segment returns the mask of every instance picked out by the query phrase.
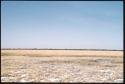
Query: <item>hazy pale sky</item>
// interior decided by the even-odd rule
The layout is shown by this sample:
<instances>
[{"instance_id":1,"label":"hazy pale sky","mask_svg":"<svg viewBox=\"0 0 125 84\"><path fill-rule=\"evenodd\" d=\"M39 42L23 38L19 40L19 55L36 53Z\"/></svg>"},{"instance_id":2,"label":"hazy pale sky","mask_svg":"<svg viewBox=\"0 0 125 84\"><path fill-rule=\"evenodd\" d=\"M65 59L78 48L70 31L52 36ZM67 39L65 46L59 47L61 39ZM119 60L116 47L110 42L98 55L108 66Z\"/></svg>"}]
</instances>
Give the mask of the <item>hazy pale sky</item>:
<instances>
[{"instance_id":1,"label":"hazy pale sky","mask_svg":"<svg viewBox=\"0 0 125 84\"><path fill-rule=\"evenodd\" d=\"M1 4L1 47L4 48L72 48L103 49L123 49L123 2L121 1L2 1Z\"/></svg>"}]
</instances>

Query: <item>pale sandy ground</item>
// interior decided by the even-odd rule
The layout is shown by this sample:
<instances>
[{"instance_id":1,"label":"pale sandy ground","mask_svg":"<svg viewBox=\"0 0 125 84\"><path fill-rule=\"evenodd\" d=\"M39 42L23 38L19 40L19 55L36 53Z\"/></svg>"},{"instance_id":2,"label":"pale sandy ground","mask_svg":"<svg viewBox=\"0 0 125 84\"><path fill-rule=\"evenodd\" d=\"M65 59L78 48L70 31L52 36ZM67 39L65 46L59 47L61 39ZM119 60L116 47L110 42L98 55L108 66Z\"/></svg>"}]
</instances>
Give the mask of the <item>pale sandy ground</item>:
<instances>
[{"instance_id":1,"label":"pale sandy ground","mask_svg":"<svg viewBox=\"0 0 125 84\"><path fill-rule=\"evenodd\" d=\"M51 56L53 57L39 56L1 56L1 82L84 82L82 83L91 82L116 82L120 83L123 82L123 57L121 53L121 56L114 54L116 56L110 56L110 55L105 57L103 56L72 56ZM67 52L69 52L68 50Z\"/></svg>"}]
</instances>

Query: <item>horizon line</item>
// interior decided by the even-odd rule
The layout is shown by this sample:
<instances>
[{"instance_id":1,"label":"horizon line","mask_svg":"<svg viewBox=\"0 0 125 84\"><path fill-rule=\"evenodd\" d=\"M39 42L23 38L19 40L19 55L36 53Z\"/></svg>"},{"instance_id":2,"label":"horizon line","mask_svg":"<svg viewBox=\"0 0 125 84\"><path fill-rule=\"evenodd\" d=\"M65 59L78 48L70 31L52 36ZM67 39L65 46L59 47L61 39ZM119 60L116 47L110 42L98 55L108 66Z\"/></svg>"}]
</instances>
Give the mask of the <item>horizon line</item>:
<instances>
[{"instance_id":1,"label":"horizon line","mask_svg":"<svg viewBox=\"0 0 125 84\"><path fill-rule=\"evenodd\" d=\"M92 49L78 48L1 48L1 50L93 50L102 51L100 50L107 51L123 51L123 49Z\"/></svg>"}]
</instances>

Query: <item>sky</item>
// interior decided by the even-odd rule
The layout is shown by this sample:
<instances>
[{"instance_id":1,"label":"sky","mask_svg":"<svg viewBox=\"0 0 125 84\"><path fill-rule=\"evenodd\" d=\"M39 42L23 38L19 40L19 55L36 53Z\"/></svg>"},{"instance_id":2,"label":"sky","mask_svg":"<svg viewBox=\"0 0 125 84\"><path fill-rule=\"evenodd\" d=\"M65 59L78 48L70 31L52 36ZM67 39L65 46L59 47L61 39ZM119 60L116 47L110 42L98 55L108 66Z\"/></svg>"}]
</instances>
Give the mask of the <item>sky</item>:
<instances>
[{"instance_id":1,"label":"sky","mask_svg":"<svg viewBox=\"0 0 125 84\"><path fill-rule=\"evenodd\" d=\"M116 49L120 50L123 49L123 2L121 1L1 1L1 47L4 48L63 48L84 49Z\"/></svg>"}]
</instances>

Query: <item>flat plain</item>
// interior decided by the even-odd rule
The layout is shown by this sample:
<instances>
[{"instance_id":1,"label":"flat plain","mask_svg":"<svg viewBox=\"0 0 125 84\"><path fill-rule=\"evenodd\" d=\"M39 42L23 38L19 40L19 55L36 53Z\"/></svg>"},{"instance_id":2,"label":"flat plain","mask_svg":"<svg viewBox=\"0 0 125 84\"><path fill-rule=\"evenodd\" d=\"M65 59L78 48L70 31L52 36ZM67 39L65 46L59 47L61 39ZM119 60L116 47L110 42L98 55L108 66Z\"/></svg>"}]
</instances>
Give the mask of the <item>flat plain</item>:
<instances>
[{"instance_id":1,"label":"flat plain","mask_svg":"<svg viewBox=\"0 0 125 84\"><path fill-rule=\"evenodd\" d=\"M80 82L84 83L89 82L123 82L123 51L100 51L80 50L1 50L1 81L4 82Z\"/></svg>"}]
</instances>

